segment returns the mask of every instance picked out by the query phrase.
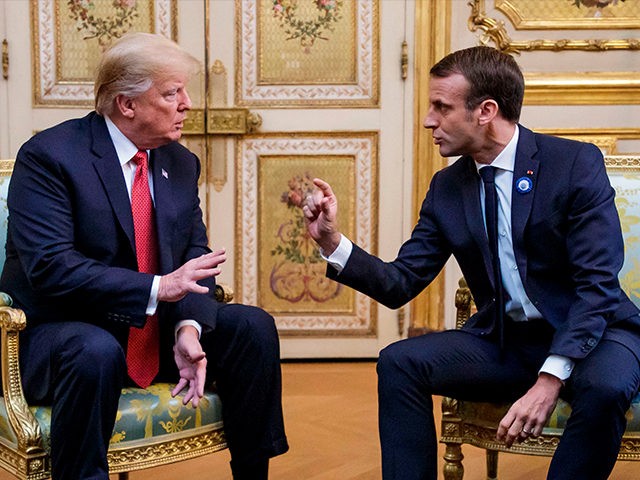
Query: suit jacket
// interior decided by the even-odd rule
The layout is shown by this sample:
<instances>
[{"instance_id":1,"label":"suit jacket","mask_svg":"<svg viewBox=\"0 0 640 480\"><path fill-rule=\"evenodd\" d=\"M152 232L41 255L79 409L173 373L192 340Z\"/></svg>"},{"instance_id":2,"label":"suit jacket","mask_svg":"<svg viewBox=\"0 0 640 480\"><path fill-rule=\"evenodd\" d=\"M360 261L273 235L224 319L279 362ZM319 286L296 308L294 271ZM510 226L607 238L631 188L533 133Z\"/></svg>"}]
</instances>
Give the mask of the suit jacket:
<instances>
[{"instance_id":1,"label":"suit jacket","mask_svg":"<svg viewBox=\"0 0 640 480\"><path fill-rule=\"evenodd\" d=\"M119 161L103 117L91 112L84 118L71 120L37 134L22 146L17 156L8 194L9 219L5 266L0 279L0 288L12 296L16 306L24 309L28 319L28 328L43 322L82 321L98 324L122 338L131 326L144 326L153 275L138 272L137 267L131 206ZM161 274L169 273L187 261L209 251L198 195L199 159L182 146L175 142L151 151L149 164L153 179ZM159 305L158 312L162 328L168 331L181 319L195 319L206 328L215 328L217 304L213 296L214 280L201 282L210 287L210 295L189 294L179 302Z\"/></svg>"},{"instance_id":2,"label":"suit jacket","mask_svg":"<svg viewBox=\"0 0 640 480\"><path fill-rule=\"evenodd\" d=\"M614 201L614 193L607 176L601 152L593 145L534 133L521 126L516 155L512 199L512 236L518 271L528 297L556 331L549 352L578 360L584 357L605 337L627 345L640 359L640 319L637 309L620 287L617 275L622 266L624 252L620 223ZM451 255L455 257L473 294L479 312L466 323L465 329L479 335L488 335L494 328L494 289L489 247L484 227L479 194L480 180L472 158L463 157L434 175L411 237L402 246L396 259L387 263L365 252L355 245L351 256L340 275L329 265L328 276L367 294L390 308L398 308L421 292L437 275ZM527 176L534 186L530 192L520 193L516 188L516 181Z\"/></svg>"}]
</instances>

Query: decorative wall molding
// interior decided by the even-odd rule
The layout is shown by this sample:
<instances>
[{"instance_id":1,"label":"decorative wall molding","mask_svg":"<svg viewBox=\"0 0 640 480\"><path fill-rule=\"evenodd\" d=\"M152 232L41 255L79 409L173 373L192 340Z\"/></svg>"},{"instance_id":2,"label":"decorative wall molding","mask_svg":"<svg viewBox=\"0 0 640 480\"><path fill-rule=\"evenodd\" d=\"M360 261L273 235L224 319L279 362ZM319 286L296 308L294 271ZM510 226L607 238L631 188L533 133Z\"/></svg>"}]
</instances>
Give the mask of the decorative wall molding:
<instances>
[{"instance_id":1,"label":"decorative wall molding","mask_svg":"<svg viewBox=\"0 0 640 480\"><path fill-rule=\"evenodd\" d=\"M239 140L237 150L237 226L236 293L239 302L260 306L271 312L281 333L299 335L330 335L365 336L376 335L376 303L362 294L346 288L335 310L330 301L282 302L270 291L274 270L264 266L276 263L270 241L281 228L280 223L265 225L265 221L271 210L278 208L282 190L286 190L290 178L304 165L309 171L303 173L314 175L324 171L338 176L334 188L342 183L341 211L342 227L351 229L352 240L369 252L376 253L378 184L377 171L377 132L344 132L346 133L270 134L247 136ZM287 174L273 179L273 170L264 167L278 161L286 167L287 161L295 165ZM318 281L327 282L324 278L325 262L313 266ZM276 182L284 188L276 193L279 198L273 201L272 194L264 194ZM306 229L299 234L300 244L310 245L311 239L305 239ZM333 161L338 166L350 165L349 169L334 169ZM307 259L314 254L304 250ZM305 278L305 285L312 280ZM262 209L268 203L268 211ZM287 205L280 204L286 211ZM344 170L352 172L351 176Z\"/></svg>"},{"instance_id":2,"label":"decorative wall molding","mask_svg":"<svg viewBox=\"0 0 640 480\"><path fill-rule=\"evenodd\" d=\"M77 24L63 12L63 8L68 8L67 4L57 0L31 0L33 77L33 98L34 106L58 107L81 107L92 108L94 99L92 69L87 67L87 62L97 61L100 56L102 47L100 38L94 37L83 38L88 32L78 30ZM144 9L149 22L144 24L137 14L132 28L159 33L170 38L176 39L177 25L176 0L139 0L131 9ZM72 62L85 64L84 70L91 73L80 75L76 72L67 71L66 64L62 59L63 52L62 45L67 45L67 51L71 36L78 42L86 42L87 50L83 52L84 58L74 58ZM119 35L129 29L130 23L125 23L115 34ZM64 33L65 39L61 40Z\"/></svg>"},{"instance_id":3,"label":"decorative wall molding","mask_svg":"<svg viewBox=\"0 0 640 480\"><path fill-rule=\"evenodd\" d=\"M347 0L355 6L353 35L357 37L351 40L356 51L347 53L353 56L352 67L354 78L337 83L319 78L313 81L298 80L285 75L281 78L266 80L261 77L261 62L269 62L264 53L265 45L260 45L260 31L266 29L265 23L270 19L262 8L265 1L249 0L236 0L238 47L236 73L236 105L292 107L377 107L379 102L379 33L378 0ZM309 49L307 57L303 54L290 60L300 66L296 70L305 69L306 59L311 59L315 54L314 47ZM276 37L271 31L269 39L282 45L282 50L288 46L287 42L293 39L285 36ZM343 16L340 21L352 20ZM274 2L269 0L268 4L272 7ZM331 47L340 49L343 45ZM336 41L330 38L326 41ZM321 70L321 63L317 68Z\"/></svg>"}]
</instances>

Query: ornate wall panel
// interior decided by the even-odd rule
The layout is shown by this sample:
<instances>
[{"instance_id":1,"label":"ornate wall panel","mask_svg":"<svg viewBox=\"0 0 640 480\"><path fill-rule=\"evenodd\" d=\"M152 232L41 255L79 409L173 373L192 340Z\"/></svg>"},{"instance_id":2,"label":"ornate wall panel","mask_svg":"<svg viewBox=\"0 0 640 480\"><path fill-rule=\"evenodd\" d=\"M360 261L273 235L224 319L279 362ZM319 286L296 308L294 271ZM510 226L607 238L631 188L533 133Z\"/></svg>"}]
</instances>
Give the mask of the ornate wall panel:
<instances>
[{"instance_id":1,"label":"ornate wall panel","mask_svg":"<svg viewBox=\"0 0 640 480\"><path fill-rule=\"evenodd\" d=\"M479 43L491 44L504 51L521 55L519 62L523 67L527 84L525 104L640 104L640 60L628 61L640 54L640 4L636 1L599 0L539 0L535 2L518 0L470 0L470 14L468 22L469 29L477 35ZM547 67L549 63L563 66L563 72L549 72ZM555 59L541 62L540 52L549 52ZM526 52L538 52L537 59L529 62ZM612 55L621 51L626 51L632 55Z\"/></svg>"},{"instance_id":2,"label":"ornate wall panel","mask_svg":"<svg viewBox=\"0 0 640 480\"><path fill-rule=\"evenodd\" d=\"M536 128L537 132L576 140L584 142L592 143L599 147L604 155L621 155L621 146L636 145L640 139L640 128L610 128L588 129L554 129ZM636 156L640 155L640 150L632 152ZM629 153L626 148L624 153Z\"/></svg>"},{"instance_id":3,"label":"ornate wall panel","mask_svg":"<svg viewBox=\"0 0 640 480\"><path fill-rule=\"evenodd\" d=\"M340 229L350 238L367 251L376 253L378 180L377 133L349 132L345 133L271 134L247 136L239 142L237 156L237 227L236 291L239 302L259 306L273 314L281 333L297 335L329 335L370 336L376 334L376 311L374 302L364 295L325 278L326 263L320 256L316 244L307 234L301 208L306 196L313 191L312 178L319 177L329 181L340 201Z\"/></svg>"},{"instance_id":4,"label":"ornate wall panel","mask_svg":"<svg viewBox=\"0 0 640 480\"><path fill-rule=\"evenodd\" d=\"M331 107L338 106L361 107L377 107L379 100L379 35L378 0L236 0L238 47L236 71L237 80L236 105L291 107Z\"/></svg>"},{"instance_id":5,"label":"ornate wall panel","mask_svg":"<svg viewBox=\"0 0 640 480\"><path fill-rule=\"evenodd\" d=\"M114 39L129 31L139 31L156 32L176 40L176 9L175 0L123 0L115 2L109 1L63 0L32 0L31 6L32 24L33 92L34 106L58 106L93 107L93 73L102 52Z\"/></svg>"}]
</instances>

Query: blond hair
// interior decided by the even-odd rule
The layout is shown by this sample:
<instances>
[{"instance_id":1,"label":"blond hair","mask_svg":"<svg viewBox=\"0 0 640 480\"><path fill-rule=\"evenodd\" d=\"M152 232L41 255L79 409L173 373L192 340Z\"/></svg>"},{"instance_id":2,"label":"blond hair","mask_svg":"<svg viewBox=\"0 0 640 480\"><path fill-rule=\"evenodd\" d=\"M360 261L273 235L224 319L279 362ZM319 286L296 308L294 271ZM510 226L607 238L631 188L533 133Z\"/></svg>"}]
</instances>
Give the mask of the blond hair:
<instances>
[{"instance_id":1,"label":"blond hair","mask_svg":"<svg viewBox=\"0 0 640 480\"><path fill-rule=\"evenodd\" d=\"M111 46L103 55L97 70L96 78L94 83L95 109L100 115L109 115L113 112L115 98L120 95L131 98L135 98L148 90L154 82L159 82L172 75L183 74L189 77L201 69L200 62L174 42L161 35L137 32L127 34Z\"/></svg>"}]
</instances>

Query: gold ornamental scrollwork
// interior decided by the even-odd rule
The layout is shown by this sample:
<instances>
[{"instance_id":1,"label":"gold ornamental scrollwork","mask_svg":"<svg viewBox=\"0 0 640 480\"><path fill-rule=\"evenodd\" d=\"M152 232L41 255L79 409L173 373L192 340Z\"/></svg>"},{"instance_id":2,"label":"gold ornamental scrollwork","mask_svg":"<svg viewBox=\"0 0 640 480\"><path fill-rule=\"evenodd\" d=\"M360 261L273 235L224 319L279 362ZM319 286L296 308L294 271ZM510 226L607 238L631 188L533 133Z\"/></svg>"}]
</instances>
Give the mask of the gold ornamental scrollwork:
<instances>
[{"instance_id":1,"label":"gold ornamental scrollwork","mask_svg":"<svg viewBox=\"0 0 640 480\"><path fill-rule=\"evenodd\" d=\"M1 342L3 346L2 359L3 394L10 422L16 435L19 448L24 451L31 452L42 451L42 439L40 427L25 401L22 389L18 361L19 332L26 327L26 317L24 311L6 306L6 301L2 299L0 309L0 323L2 327Z\"/></svg>"},{"instance_id":2,"label":"gold ornamental scrollwork","mask_svg":"<svg viewBox=\"0 0 640 480\"><path fill-rule=\"evenodd\" d=\"M523 51L543 50L550 51L577 50L584 51L636 50L640 50L640 39L636 38L622 39L590 39L578 40L564 39L554 40L540 39L515 41L510 38L503 21L486 16L484 0L471 0L468 4L471 8L471 14L468 21L469 31L474 32L479 30L483 33L480 39L480 43L487 44L493 42L498 49L507 53L519 53Z\"/></svg>"},{"instance_id":3,"label":"gold ornamental scrollwork","mask_svg":"<svg viewBox=\"0 0 640 480\"><path fill-rule=\"evenodd\" d=\"M241 135L254 132L262 125L262 119L260 115L243 108L210 108L207 112L207 133L214 135Z\"/></svg>"}]
</instances>

